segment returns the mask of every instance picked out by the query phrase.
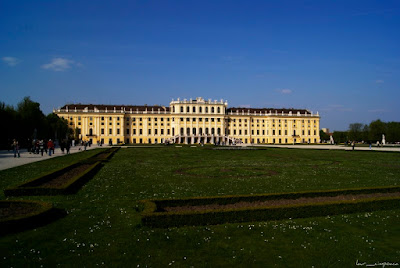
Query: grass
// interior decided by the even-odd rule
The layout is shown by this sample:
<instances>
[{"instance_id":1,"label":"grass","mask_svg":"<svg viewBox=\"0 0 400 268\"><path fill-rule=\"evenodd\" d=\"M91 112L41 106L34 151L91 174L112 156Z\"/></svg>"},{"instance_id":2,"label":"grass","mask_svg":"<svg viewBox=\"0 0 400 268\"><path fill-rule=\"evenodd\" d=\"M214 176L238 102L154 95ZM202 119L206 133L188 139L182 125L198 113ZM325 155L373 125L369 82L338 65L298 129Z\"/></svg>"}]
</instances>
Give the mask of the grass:
<instances>
[{"instance_id":1,"label":"grass","mask_svg":"<svg viewBox=\"0 0 400 268\"><path fill-rule=\"evenodd\" d=\"M131 148L119 150L103 168L76 195L48 197L26 197L27 200L40 200L53 203L55 207L66 209L69 214L64 218L40 228L0 238L0 266L24 267L29 266L83 266L164 266L173 265L177 266L214 267L222 266L255 267L285 266L290 267L342 267L355 266L356 261L369 263L384 262L400 262L400 209L374 212L303 219L229 224L210 226L157 229L141 226L140 214L137 210L139 200L154 198L181 198L201 196L245 195L254 194L400 185L400 157L399 153L286 149L248 150L212 150L208 148L170 147L161 148ZM0 187L4 189L87 156L88 152L56 158L0 172Z\"/></svg>"}]
</instances>

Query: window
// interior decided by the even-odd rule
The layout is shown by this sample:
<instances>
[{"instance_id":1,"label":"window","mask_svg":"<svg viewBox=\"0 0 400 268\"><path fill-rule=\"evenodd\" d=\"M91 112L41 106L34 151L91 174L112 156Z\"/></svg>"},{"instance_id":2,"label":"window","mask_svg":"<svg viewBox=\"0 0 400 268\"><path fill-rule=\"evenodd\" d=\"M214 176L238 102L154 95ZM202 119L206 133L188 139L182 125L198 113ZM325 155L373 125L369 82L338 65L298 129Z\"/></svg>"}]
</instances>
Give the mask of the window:
<instances>
[{"instance_id":1,"label":"window","mask_svg":"<svg viewBox=\"0 0 400 268\"><path fill-rule=\"evenodd\" d=\"M275 135L275 130L272 130L272 135Z\"/></svg>"},{"instance_id":2,"label":"window","mask_svg":"<svg viewBox=\"0 0 400 268\"><path fill-rule=\"evenodd\" d=\"M164 129L161 129L161 135L164 135Z\"/></svg>"},{"instance_id":3,"label":"window","mask_svg":"<svg viewBox=\"0 0 400 268\"><path fill-rule=\"evenodd\" d=\"M112 129L109 129L109 135L112 135Z\"/></svg>"},{"instance_id":4,"label":"window","mask_svg":"<svg viewBox=\"0 0 400 268\"><path fill-rule=\"evenodd\" d=\"M126 129L126 134L129 135L130 133L129 134L129 129Z\"/></svg>"},{"instance_id":5,"label":"window","mask_svg":"<svg viewBox=\"0 0 400 268\"><path fill-rule=\"evenodd\" d=\"M217 113L220 113L220 107L217 108Z\"/></svg>"},{"instance_id":6,"label":"window","mask_svg":"<svg viewBox=\"0 0 400 268\"><path fill-rule=\"evenodd\" d=\"M202 113L202 107L199 107L199 113Z\"/></svg>"},{"instance_id":7,"label":"window","mask_svg":"<svg viewBox=\"0 0 400 268\"><path fill-rule=\"evenodd\" d=\"M121 134L120 133L120 129L117 129L117 135Z\"/></svg>"},{"instance_id":8,"label":"window","mask_svg":"<svg viewBox=\"0 0 400 268\"><path fill-rule=\"evenodd\" d=\"M181 117L180 120L182 122L185 120Z\"/></svg>"},{"instance_id":9,"label":"window","mask_svg":"<svg viewBox=\"0 0 400 268\"><path fill-rule=\"evenodd\" d=\"M117 121L121 120L120 119L120 117L117 117Z\"/></svg>"},{"instance_id":10,"label":"window","mask_svg":"<svg viewBox=\"0 0 400 268\"><path fill-rule=\"evenodd\" d=\"M142 129L139 129L139 135L142 135L143 132ZM140 141L140 143L141 143L141 142Z\"/></svg>"},{"instance_id":11,"label":"window","mask_svg":"<svg viewBox=\"0 0 400 268\"><path fill-rule=\"evenodd\" d=\"M208 107L205 107L205 112L208 113Z\"/></svg>"},{"instance_id":12,"label":"window","mask_svg":"<svg viewBox=\"0 0 400 268\"><path fill-rule=\"evenodd\" d=\"M180 112L183 113L183 106L180 107Z\"/></svg>"},{"instance_id":13,"label":"window","mask_svg":"<svg viewBox=\"0 0 400 268\"><path fill-rule=\"evenodd\" d=\"M190 120L190 118L186 118L186 121L189 122Z\"/></svg>"},{"instance_id":14,"label":"window","mask_svg":"<svg viewBox=\"0 0 400 268\"><path fill-rule=\"evenodd\" d=\"M148 135L151 135L151 129L148 129Z\"/></svg>"},{"instance_id":15,"label":"window","mask_svg":"<svg viewBox=\"0 0 400 268\"><path fill-rule=\"evenodd\" d=\"M136 135L136 129L133 129L133 135Z\"/></svg>"},{"instance_id":16,"label":"window","mask_svg":"<svg viewBox=\"0 0 400 268\"><path fill-rule=\"evenodd\" d=\"M281 135L281 130L278 130L278 135Z\"/></svg>"},{"instance_id":17,"label":"window","mask_svg":"<svg viewBox=\"0 0 400 268\"><path fill-rule=\"evenodd\" d=\"M155 129L154 132L155 135L159 134L158 133L158 129Z\"/></svg>"},{"instance_id":18,"label":"window","mask_svg":"<svg viewBox=\"0 0 400 268\"><path fill-rule=\"evenodd\" d=\"M101 129L101 134L104 135L104 128Z\"/></svg>"},{"instance_id":19,"label":"window","mask_svg":"<svg viewBox=\"0 0 400 268\"><path fill-rule=\"evenodd\" d=\"M211 122L214 122L214 118L211 118Z\"/></svg>"},{"instance_id":20,"label":"window","mask_svg":"<svg viewBox=\"0 0 400 268\"><path fill-rule=\"evenodd\" d=\"M104 120L104 117L101 117L101 120Z\"/></svg>"},{"instance_id":21,"label":"window","mask_svg":"<svg viewBox=\"0 0 400 268\"><path fill-rule=\"evenodd\" d=\"M188 114L190 110L190 107L189 106L185 107L187 108L186 111Z\"/></svg>"},{"instance_id":22,"label":"window","mask_svg":"<svg viewBox=\"0 0 400 268\"><path fill-rule=\"evenodd\" d=\"M192 111L194 114L196 112L196 108L197 107L193 106Z\"/></svg>"}]
</instances>

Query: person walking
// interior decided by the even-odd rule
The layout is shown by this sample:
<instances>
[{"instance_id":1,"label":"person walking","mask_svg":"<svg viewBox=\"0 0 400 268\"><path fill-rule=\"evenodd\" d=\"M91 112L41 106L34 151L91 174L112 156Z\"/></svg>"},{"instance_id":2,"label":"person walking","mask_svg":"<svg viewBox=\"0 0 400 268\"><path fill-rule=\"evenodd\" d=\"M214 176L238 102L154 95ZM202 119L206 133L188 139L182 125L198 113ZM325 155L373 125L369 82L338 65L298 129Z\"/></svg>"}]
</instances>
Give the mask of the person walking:
<instances>
[{"instance_id":1,"label":"person walking","mask_svg":"<svg viewBox=\"0 0 400 268\"><path fill-rule=\"evenodd\" d=\"M13 139L13 142L11 146L12 146L14 154L14 158L18 157L17 156L17 154L19 159L20 156L19 145L17 140L15 139Z\"/></svg>"},{"instance_id":2,"label":"person walking","mask_svg":"<svg viewBox=\"0 0 400 268\"><path fill-rule=\"evenodd\" d=\"M41 156L43 156L44 150L44 142L45 141L41 140L39 142L39 147L41 154Z\"/></svg>"},{"instance_id":3,"label":"person walking","mask_svg":"<svg viewBox=\"0 0 400 268\"><path fill-rule=\"evenodd\" d=\"M353 141L351 145L352 145L352 150L354 151L355 146L355 142Z\"/></svg>"},{"instance_id":4,"label":"person walking","mask_svg":"<svg viewBox=\"0 0 400 268\"><path fill-rule=\"evenodd\" d=\"M54 144L52 140L50 138L49 141L47 143L48 153L49 151L49 156L51 156L53 150L53 155L54 153Z\"/></svg>"}]
</instances>

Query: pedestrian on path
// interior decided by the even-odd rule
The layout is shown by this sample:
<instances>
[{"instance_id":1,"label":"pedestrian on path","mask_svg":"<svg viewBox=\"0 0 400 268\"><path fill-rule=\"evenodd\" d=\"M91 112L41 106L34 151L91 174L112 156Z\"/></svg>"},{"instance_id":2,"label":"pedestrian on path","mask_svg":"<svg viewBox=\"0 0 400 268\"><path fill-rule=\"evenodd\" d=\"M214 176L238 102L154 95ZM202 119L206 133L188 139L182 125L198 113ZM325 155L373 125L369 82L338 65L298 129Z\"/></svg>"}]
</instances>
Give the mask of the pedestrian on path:
<instances>
[{"instance_id":1,"label":"pedestrian on path","mask_svg":"<svg viewBox=\"0 0 400 268\"><path fill-rule=\"evenodd\" d=\"M12 146L14 154L14 158L16 158L18 154L18 159L20 157L19 144L17 140L15 139L13 139L13 142L11 146Z\"/></svg>"},{"instance_id":2,"label":"pedestrian on path","mask_svg":"<svg viewBox=\"0 0 400 268\"><path fill-rule=\"evenodd\" d=\"M52 154L52 150L54 155L54 144L52 140L50 138L48 142L47 141L47 146L49 154L50 157Z\"/></svg>"}]
</instances>

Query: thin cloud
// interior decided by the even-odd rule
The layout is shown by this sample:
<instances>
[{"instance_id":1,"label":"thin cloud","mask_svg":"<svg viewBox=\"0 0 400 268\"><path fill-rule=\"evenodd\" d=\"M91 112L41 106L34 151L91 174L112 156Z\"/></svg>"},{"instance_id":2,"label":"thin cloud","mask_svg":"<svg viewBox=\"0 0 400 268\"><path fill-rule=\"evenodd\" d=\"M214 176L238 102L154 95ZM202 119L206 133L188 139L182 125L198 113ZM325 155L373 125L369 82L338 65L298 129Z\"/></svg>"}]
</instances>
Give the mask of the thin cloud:
<instances>
[{"instance_id":1,"label":"thin cloud","mask_svg":"<svg viewBox=\"0 0 400 268\"><path fill-rule=\"evenodd\" d=\"M75 62L74 61L63 58L53 58L50 63L45 64L41 66L44 69L56 71L64 71L71 68Z\"/></svg>"},{"instance_id":2,"label":"thin cloud","mask_svg":"<svg viewBox=\"0 0 400 268\"><path fill-rule=\"evenodd\" d=\"M278 92L280 92L282 94L291 94L293 91L290 89L279 89Z\"/></svg>"},{"instance_id":3,"label":"thin cloud","mask_svg":"<svg viewBox=\"0 0 400 268\"><path fill-rule=\"evenodd\" d=\"M384 83L384 80L376 80L375 83L380 84Z\"/></svg>"},{"instance_id":4,"label":"thin cloud","mask_svg":"<svg viewBox=\"0 0 400 268\"><path fill-rule=\"evenodd\" d=\"M18 58L12 57L3 57L2 60L4 62L8 65L11 66L15 66L21 62Z\"/></svg>"},{"instance_id":5,"label":"thin cloud","mask_svg":"<svg viewBox=\"0 0 400 268\"><path fill-rule=\"evenodd\" d=\"M368 110L368 112L373 113L383 113L387 111L384 109L371 109L373 110Z\"/></svg>"}]
</instances>

